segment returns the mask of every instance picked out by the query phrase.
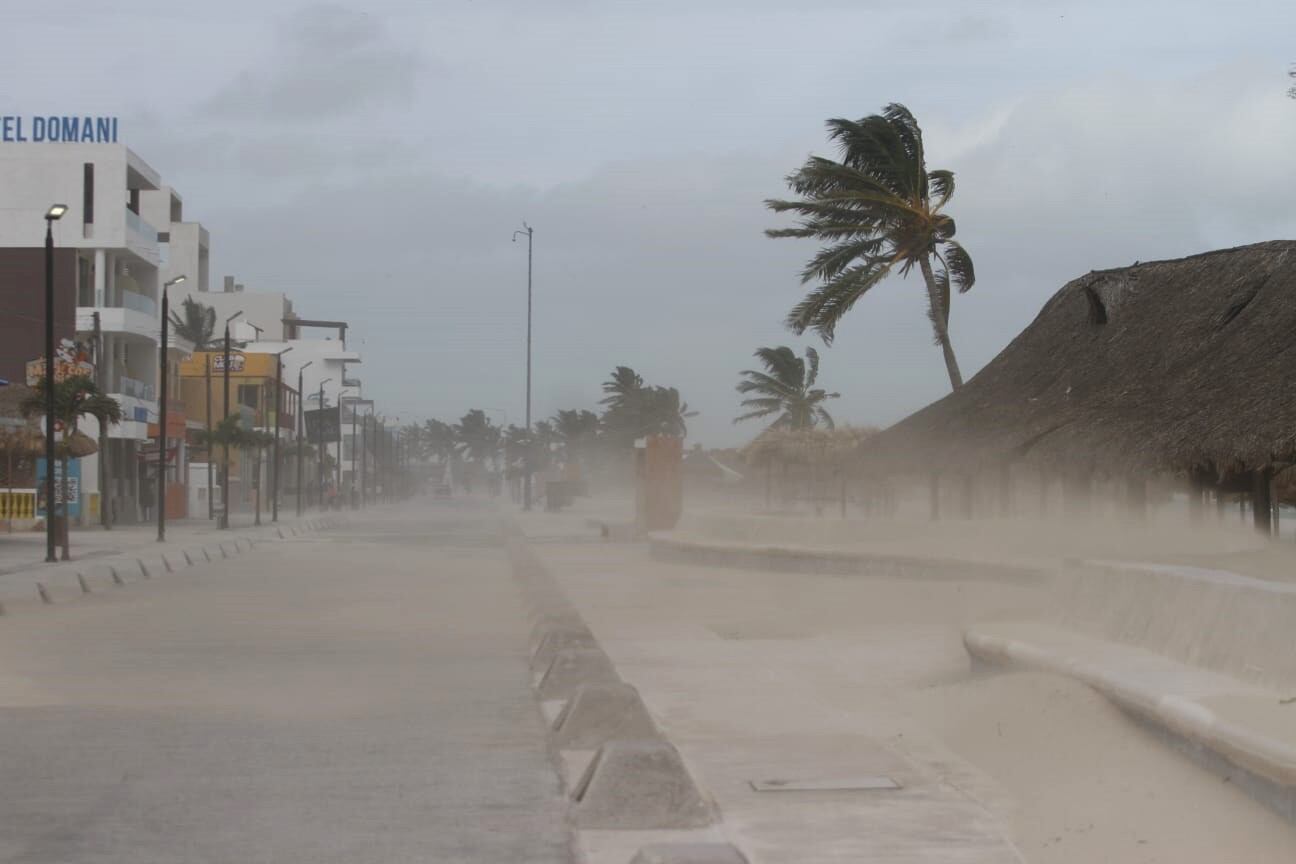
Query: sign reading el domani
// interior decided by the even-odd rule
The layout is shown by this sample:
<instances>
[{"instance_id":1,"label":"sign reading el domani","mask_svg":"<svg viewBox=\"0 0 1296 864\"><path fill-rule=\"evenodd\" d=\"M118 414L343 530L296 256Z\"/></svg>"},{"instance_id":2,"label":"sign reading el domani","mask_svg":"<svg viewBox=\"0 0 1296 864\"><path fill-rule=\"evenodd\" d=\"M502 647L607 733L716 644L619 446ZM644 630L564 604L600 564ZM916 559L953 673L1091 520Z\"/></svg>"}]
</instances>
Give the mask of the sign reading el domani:
<instances>
[{"instance_id":1,"label":"sign reading el domani","mask_svg":"<svg viewBox=\"0 0 1296 864\"><path fill-rule=\"evenodd\" d=\"M0 142L13 143L40 142L113 143L118 142L118 118L105 116L41 115L26 116L18 115L0 115Z\"/></svg>"}]
</instances>

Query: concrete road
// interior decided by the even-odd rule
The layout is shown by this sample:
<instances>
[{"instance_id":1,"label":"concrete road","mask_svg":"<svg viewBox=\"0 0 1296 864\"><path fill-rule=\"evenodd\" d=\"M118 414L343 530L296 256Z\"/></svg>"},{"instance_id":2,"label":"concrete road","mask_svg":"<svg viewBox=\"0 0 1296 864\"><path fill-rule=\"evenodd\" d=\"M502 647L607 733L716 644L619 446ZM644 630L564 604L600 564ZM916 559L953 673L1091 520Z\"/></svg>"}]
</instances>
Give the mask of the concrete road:
<instances>
[{"instance_id":1,"label":"concrete road","mask_svg":"<svg viewBox=\"0 0 1296 864\"><path fill-rule=\"evenodd\" d=\"M193 568L120 591L0 620L0 861L116 864L162 862L310 862L562 862L570 859L558 781L545 752L540 718L528 686L525 621L492 513L455 504L427 504L401 512L365 515L336 533L266 545L238 559Z\"/></svg>"}]
</instances>

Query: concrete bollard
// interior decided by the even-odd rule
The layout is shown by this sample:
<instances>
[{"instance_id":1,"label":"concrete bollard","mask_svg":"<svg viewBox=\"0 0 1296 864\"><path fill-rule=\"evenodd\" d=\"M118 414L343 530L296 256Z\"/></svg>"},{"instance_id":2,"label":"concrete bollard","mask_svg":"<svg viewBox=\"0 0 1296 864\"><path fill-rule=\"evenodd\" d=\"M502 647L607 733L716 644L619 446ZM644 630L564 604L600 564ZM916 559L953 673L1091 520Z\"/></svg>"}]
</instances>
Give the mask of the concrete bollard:
<instances>
[{"instance_id":1,"label":"concrete bollard","mask_svg":"<svg viewBox=\"0 0 1296 864\"><path fill-rule=\"evenodd\" d=\"M185 560L187 566L193 566L193 561L188 551L184 550L182 554Z\"/></svg>"},{"instance_id":2,"label":"concrete bollard","mask_svg":"<svg viewBox=\"0 0 1296 864\"><path fill-rule=\"evenodd\" d=\"M230 557L224 544L222 541L218 546L221 556L222 560L226 560Z\"/></svg>"},{"instance_id":3,"label":"concrete bollard","mask_svg":"<svg viewBox=\"0 0 1296 864\"><path fill-rule=\"evenodd\" d=\"M109 567L110 574L113 582L116 586L124 586L125 582L115 566L111 565Z\"/></svg>"},{"instance_id":4,"label":"concrete bollard","mask_svg":"<svg viewBox=\"0 0 1296 864\"><path fill-rule=\"evenodd\" d=\"M545 671L552 662L553 658L559 651L573 649L593 649L599 647L591 631L581 628L572 629L551 630L543 638L533 652L530 663L531 671L537 673Z\"/></svg>"},{"instance_id":5,"label":"concrete bollard","mask_svg":"<svg viewBox=\"0 0 1296 864\"><path fill-rule=\"evenodd\" d=\"M583 829L623 829L634 830L699 828L715 823L714 810L695 785L676 749L666 741L610 741L600 748L573 791L572 819L577 827Z\"/></svg>"},{"instance_id":6,"label":"concrete bollard","mask_svg":"<svg viewBox=\"0 0 1296 864\"><path fill-rule=\"evenodd\" d=\"M166 555L162 555L161 559L165 572L170 573L174 572L173 568Z\"/></svg>"},{"instance_id":7,"label":"concrete bollard","mask_svg":"<svg viewBox=\"0 0 1296 864\"><path fill-rule=\"evenodd\" d=\"M212 557L210 553L206 547L202 547L202 551L205 557L206 561L210 563L212 561Z\"/></svg>"},{"instance_id":8,"label":"concrete bollard","mask_svg":"<svg viewBox=\"0 0 1296 864\"><path fill-rule=\"evenodd\" d=\"M142 559L136 559L143 579L150 579L151 575L149 570Z\"/></svg>"},{"instance_id":9,"label":"concrete bollard","mask_svg":"<svg viewBox=\"0 0 1296 864\"><path fill-rule=\"evenodd\" d=\"M77 572L76 576L82 593L84 594L88 594L92 593L85 577L81 572Z\"/></svg>"},{"instance_id":10,"label":"concrete bollard","mask_svg":"<svg viewBox=\"0 0 1296 864\"><path fill-rule=\"evenodd\" d=\"M614 683L620 680L609 658L598 648L570 649L557 652L537 686L537 696L542 700L569 699L582 684Z\"/></svg>"},{"instance_id":11,"label":"concrete bollard","mask_svg":"<svg viewBox=\"0 0 1296 864\"><path fill-rule=\"evenodd\" d=\"M41 601L45 604L52 604L53 601L44 584L40 582L35 582Z\"/></svg>"},{"instance_id":12,"label":"concrete bollard","mask_svg":"<svg viewBox=\"0 0 1296 864\"><path fill-rule=\"evenodd\" d=\"M613 740L654 740L662 737L635 688L627 683L583 684L567 703L555 721L552 733L553 745L559 749L582 750L594 750Z\"/></svg>"},{"instance_id":13,"label":"concrete bollard","mask_svg":"<svg viewBox=\"0 0 1296 864\"><path fill-rule=\"evenodd\" d=\"M749 864L748 859L735 847L728 843L664 843L643 847L629 864Z\"/></svg>"}]
</instances>

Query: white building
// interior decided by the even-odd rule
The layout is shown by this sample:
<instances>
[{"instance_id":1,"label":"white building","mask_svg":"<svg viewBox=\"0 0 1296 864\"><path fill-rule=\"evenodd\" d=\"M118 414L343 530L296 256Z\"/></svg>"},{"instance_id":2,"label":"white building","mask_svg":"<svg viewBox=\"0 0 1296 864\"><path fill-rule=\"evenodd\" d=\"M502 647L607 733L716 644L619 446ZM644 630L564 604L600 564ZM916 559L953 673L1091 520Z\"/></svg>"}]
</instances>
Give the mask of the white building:
<instances>
[{"instance_id":1,"label":"white building","mask_svg":"<svg viewBox=\"0 0 1296 864\"><path fill-rule=\"evenodd\" d=\"M100 388L120 402L125 418L110 428L105 453L82 460L82 495L97 497L102 486L114 502L114 518L130 521L141 518L150 494L140 486L153 469L142 460L151 422L158 422L158 351L161 321L159 302L162 283L182 273L197 287L207 280L208 234L199 224L184 222L179 195L163 184L157 172L126 146L117 143L21 142L0 143L0 250L34 250L44 245L45 212L53 202L67 205L68 211L52 225L56 249L71 257L72 273L59 276L57 290L67 290L75 299L75 338L91 347ZM190 346L180 343L170 357L173 364ZM95 437L97 424L89 419L82 430ZM5 290L30 290L30 286L5 286ZM8 358L7 369L20 358ZM177 397L171 410L181 408Z\"/></svg>"}]
</instances>

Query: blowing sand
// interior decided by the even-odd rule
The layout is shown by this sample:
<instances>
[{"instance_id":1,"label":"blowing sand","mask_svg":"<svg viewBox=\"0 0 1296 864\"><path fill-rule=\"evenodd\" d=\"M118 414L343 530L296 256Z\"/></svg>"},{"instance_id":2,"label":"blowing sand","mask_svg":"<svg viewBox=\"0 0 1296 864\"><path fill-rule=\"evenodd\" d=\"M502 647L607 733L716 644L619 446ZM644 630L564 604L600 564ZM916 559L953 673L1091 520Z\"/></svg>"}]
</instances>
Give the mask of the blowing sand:
<instances>
[{"instance_id":1,"label":"blowing sand","mask_svg":"<svg viewBox=\"0 0 1296 864\"><path fill-rule=\"evenodd\" d=\"M1027 861L1049 864L1176 862L1180 864L1223 864L1229 862L1289 862L1296 859L1296 834L1292 826L1221 777L1202 769L1141 727L1083 684L1055 676L1010 673L896 694L898 725L927 732L1002 788L1010 811L1002 814Z\"/></svg>"}]
</instances>

